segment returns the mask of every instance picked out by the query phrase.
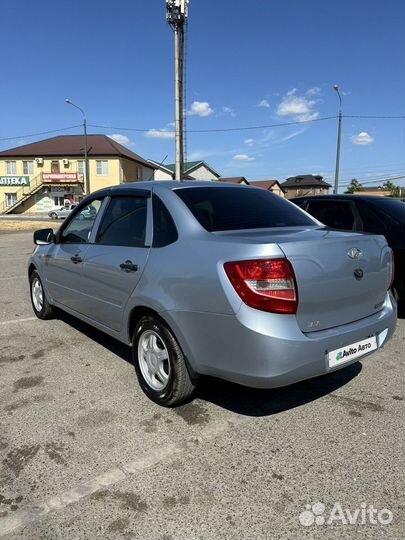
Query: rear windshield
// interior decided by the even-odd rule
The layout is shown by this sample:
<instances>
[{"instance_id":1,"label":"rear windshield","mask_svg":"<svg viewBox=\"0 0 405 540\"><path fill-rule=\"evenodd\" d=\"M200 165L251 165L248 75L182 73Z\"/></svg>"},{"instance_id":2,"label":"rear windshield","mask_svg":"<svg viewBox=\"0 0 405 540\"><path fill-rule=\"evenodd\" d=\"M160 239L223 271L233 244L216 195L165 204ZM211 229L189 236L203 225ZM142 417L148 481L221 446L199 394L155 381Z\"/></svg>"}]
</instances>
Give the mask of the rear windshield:
<instances>
[{"instance_id":1,"label":"rear windshield","mask_svg":"<svg viewBox=\"0 0 405 540\"><path fill-rule=\"evenodd\" d=\"M211 232L219 231L299 226L313 226L318 224L308 217L294 205L264 189L243 187L230 188L211 186L213 187L179 188L174 190L204 228Z\"/></svg>"}]
</instances>

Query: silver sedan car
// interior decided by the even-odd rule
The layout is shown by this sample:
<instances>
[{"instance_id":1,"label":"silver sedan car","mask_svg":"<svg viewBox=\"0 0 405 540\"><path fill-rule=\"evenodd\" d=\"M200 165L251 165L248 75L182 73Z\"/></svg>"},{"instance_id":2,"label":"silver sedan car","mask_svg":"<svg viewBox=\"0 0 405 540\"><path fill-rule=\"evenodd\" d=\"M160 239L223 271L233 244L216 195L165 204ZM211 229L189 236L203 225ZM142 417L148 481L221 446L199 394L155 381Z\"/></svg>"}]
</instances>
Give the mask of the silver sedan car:
<instances>
[{"instance_id":1,"label":"silver sedan car","mask_svg":"<svg viewBox=\"0 0 405 540\"><path fill-rule=\"evenodd\" d=\"M56 233L49 229L38 230L33 236L37 246L30 260L28 269L32 303L35 314L42 319L50 319L58 307L130 346L139 382L144 392L157 403L169 407L184 402L192 394L200 375L210 375L254 387L268 388L282 386L331 372L364 358L381 347L392 335L396 321L396 304L390 289L393 273L392 253L383 236L336 231L328 228L291 203L263 189L245 186L206 182L147 182L109 188L93 193L75 208Z\"/></svg>"},{"instance_id":2,"label":"silver sedan car","mask_svg":"<svg viewBox=\"0 0 405 540\"><path fill-rule=\"evenodd\" d=\"M60 219L58 218L64 219L69 215L76 206L75 204L67 204L62 207L49 211L48 214L52 219Z\"/></svg>"}]
</instances>

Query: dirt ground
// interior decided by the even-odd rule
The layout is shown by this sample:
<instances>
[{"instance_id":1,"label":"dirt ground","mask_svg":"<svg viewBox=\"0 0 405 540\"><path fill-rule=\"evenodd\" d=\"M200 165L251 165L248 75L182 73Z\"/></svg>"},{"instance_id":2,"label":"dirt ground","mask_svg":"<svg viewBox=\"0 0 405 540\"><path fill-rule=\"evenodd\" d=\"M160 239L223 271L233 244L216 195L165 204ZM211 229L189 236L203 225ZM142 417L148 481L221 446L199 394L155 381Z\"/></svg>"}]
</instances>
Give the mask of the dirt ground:
<instances>
[{"instance_id":1,"label":"dirt ground","mask_svg":"<svg viewBox=\"0 0 405 540\"><path fill-rule=\"evenodd\" d=\"M0 220L0 232L7 232L30 231L34 231L38 229L44 228L51 227L52 223L51 225L49 221L31 221L26 219L22 220L16 220Z\"/></svg>"}]
</instances>

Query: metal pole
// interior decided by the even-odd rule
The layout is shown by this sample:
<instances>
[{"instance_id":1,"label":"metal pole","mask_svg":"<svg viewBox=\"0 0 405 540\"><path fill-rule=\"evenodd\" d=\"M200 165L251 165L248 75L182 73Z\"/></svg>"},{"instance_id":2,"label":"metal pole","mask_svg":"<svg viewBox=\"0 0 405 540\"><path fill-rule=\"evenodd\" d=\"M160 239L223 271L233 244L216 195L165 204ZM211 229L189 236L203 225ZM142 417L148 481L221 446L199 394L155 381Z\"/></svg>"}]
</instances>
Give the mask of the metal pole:
<instances>
[{"instance_id":1,"label":"metal pole","mask_svg":"<svg viewBox=\"0 0 405 540\"><path fill-rule=\"evenodd\" d=\"M175 32L175 104L176 102L175 112L175 179L183 182L184 170L184 146L183 109L183 76L184 32L183 25L177 24L174 30Z\"/></svg>"},{"instance_id":2,"label":"metal pole","mask_svg":"<svg viewBox=\"0 0 405 540\"><path fill-rule=\"evenodd\" d=\"M341 131L342 113L340 109L339 113L338 128L337 149L336 160L335 177L334 190L334 194L338 194L339 178L340 157L341 139Z\"/></svg>"},{"instance_id":3,"label":"metal pole","mask_svg":"<svg viewBox=\"0 0 405 540\"><path fill-rule=\"evenodd\" d=\"M84 187L85 195L90 195L90 179L89 162L88 155L87 132L87 123L85 114L83 109L74 103L69 99L65 99L65 103L72 105L80 111L83 117L84 141L84 145L85 167L85 185Z\"/></svg>"},{"instance_id":4,"label":"metal pole","mask_svg":"<svg viewBox=\"0 0 405 540\"><path fill-rule=\"evenodd\" d=\"M84 133L84 143L85 165L85 189L86 195L90 195L90 178L89 163L88 154L87 133L87 124L85 116L83 121Z\"/></svg>"},{"instance_id":5,"label":"metal pole","mask_svg":"<svg viewBox=\"0 0 405 540\"><path fill-rule=\"evenodd\" d=\"M337 93L339 98L340 108L339 106L338 127L337 149L336 158L335 178L334 187L334 194L338 194L339 180L340 155L341 149L341 136L342 114L342 101L338 85L334 85L334 89Z\"/></svg>"}]
</instances>

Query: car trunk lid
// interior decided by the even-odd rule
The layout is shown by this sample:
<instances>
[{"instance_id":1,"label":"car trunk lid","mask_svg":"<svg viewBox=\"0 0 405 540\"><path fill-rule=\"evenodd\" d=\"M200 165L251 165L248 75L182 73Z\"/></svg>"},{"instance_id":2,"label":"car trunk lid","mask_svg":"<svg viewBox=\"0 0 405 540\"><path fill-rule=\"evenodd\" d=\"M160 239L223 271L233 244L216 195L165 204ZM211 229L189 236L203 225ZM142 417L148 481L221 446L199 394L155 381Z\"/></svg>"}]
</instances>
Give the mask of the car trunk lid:
<instances>
[{"instance_id":1,"label":"car trunk lid","mask_svg":"<svg viewBox=\"0 0 405 540\"><path fill-rule=\"evenodd\" d=\"M369 316L382 309L390 281L392 269L391 251L382 236L340 232L326 229L311 230L308 240L303 234L300 241L282 241L277 244L293 266L298 286L299 303L297 313L298 324L303 332L310 332L338 326Z\"/></svg>"}]
</instances>

